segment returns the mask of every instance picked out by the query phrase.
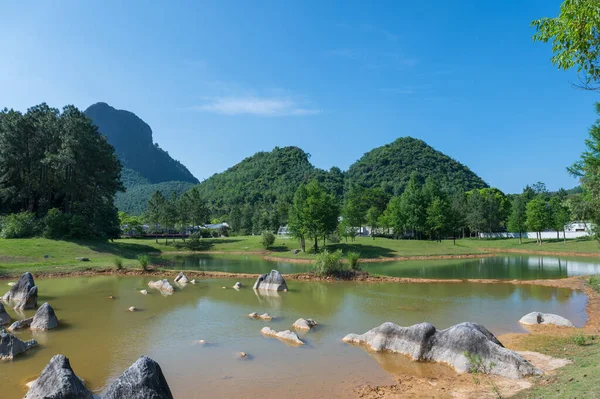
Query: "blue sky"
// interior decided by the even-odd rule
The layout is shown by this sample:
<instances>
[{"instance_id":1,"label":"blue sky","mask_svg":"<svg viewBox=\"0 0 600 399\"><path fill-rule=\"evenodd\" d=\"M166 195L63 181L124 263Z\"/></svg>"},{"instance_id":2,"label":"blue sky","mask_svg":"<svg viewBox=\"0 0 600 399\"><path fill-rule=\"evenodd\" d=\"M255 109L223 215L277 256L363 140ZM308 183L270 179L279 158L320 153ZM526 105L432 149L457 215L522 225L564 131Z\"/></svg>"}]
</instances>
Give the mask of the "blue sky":
<instances>
[{"instance_id":1,"label":"blue sky","mask_svg":"<svg viewBox=\"0 0 600 399\"><path fill-rule=\"evenodd\" d=\"M508 193L520 191L527 184L543 180L550 189L571 188L577 183L564 169L578 159L589 126L595 119L593 104L599 96L573 88L575 73L559 71L550 64L551 47L531 40L530 20L557 14L560 0L449 1L257 1L170 2L148 1L55 1L17 2L0 0L0 106L23 110L42 101L57 107L72 103L83 109L99 100L135 113L152 126L155 141L202 179L223 170L258 151L294 144L311 154L311 163L324 169L337 165L345 170L366 151L404 136L417 137L470 167L486 181Z\"/></svg>"}]
</instances>

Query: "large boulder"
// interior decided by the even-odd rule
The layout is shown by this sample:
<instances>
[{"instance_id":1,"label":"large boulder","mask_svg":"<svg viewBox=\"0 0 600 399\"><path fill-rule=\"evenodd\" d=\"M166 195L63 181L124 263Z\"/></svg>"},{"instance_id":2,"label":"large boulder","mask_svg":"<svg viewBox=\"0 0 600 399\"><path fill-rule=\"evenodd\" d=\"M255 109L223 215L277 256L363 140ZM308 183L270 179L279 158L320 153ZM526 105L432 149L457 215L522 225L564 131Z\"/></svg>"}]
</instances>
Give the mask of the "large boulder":
<instances>
[{"instance_id":1,"label":"large boulder","mask_svg":"<svg viewBox=\"0 0 600 399\"><path fill-rule=\"evenodd\" d=\"M185 275L183 272L180 272L176 277L174 280L176 283L183 284L188 284L190 281Z\"/></svg>"},{"instance_id":2,"label":"large boulder","mask_svg":"<svg viewBox=\"0 0 600 399\"><path fill-rule=\"evenodd\" d=\"M7 325L9 325L11 322L11 317L6 311L3 304L0 301L0 326Z\"/></svg>"},{"instance_id":3,"label":"large boulder","mask_svg":"<svg viewBox=\"0 0 600 399\"><path fill-rule=\"evenodd\" d=\"M33 330L49 330L58 327L58 320L52 307L46 302L37 310L33 318L30 328Z\"/></svg>"},{"instance_id":4,"label":"large boulder","mask_svg":"<svg viewBox=\"0 0 600 399\"><path fill-rule=\"evenodd\" d=\"M522 317L519 321L520 323L526 325L552 325L564 327L575 327L572 322L565 318L558 315L553 314L549 314L538 312L532 312Z\"/></svg>"},{"instance_id":5,"label":"large boulder","mask_svg":"<svg viewBox=\"0 0 600 399\"><path fill-rule=\"evenodd\" d=\"M38 289L34 282L33 276L28 271L21 276L19 280L2 298L5 302L14 304L14 308L18 310L27 309L35 309L37 306Z\"/></svg>"},{"instance_id":6,"label":"large boulder","mask_svg":"<svg viewBox=\"0 0 600 399\"><path fill-rule=\"evenodd\" d=\"M264 327L260 330L262 334L270 337L275 337L293 344L296 345L304 345L304 342L298 337L296 333L289 330L282 331L278 332L274 330L269 327Z\"/></svg>"},{"instance_id":7,"label":"large boulder","mask_svg":"<svg viewBox=\"0 0 600 399\"><path fill-rule=\"evenodd\" d=\"M36 340L23 341L12 335L7 333L2 329L0 329L0 360L11 360L15 356L28 350L33 347L37 346L38 344Z\"/></svg>"},{"instance_id":8,"label":"large boulder","mask_svg":"<svg viewBox=\"0 0 600 399\"><path fill-rule=\"evenodd\" d=\"M162 293L171 295L174 291L174 289L167 279L163 279L161 280L155 281L151 281L147 284L150 288L154 288L160 290Z\"/></svg>"},{"instance_id":9,"label":"large boulder","mask_svg":"<svg viewBox=\"0 0 600 399\"><path fill-rule=\"evenodd\" d=\"M343 342L359 344L364 344L374 351L390 351L410 356L414 361L430 361L448 364L460 373L468 372L475 368L480 372L495 374L510 378L521 378L528 375L538 375L543 373L516 353L503 347L494 335L481 325L467 322L458 324L444 330L438 330L432 325L428 323L422 323L407 327L402 327L390 322L386 322L379 326L370 330L362 335L350 334L343 338ZM478 359L475 365L473 359Z\"/></svg>"},{"instance_id":10,"label":"large boulder","mask_svg":"<svg viewBox=\"0 0 600 399\"><path fill-rule=\"evenodd\" d=\"M269 273L265 274L258 277L253 287L253 288L258 290L279 291L287 291L287 284L278 270L273 270Z\"/></svg>"},{"instance_id":11,"label":"large boulder","mask_svg":"<svg viewBox=\"0 0 600 399\"><path fill-rule=\"evenodd\" d=\"M158 363L148 357L142 356L116 380L109 386L102 398L105 399L172 399L173 397L167 382Z\"/></svg>"},{"instance_id":12,"label":"large boulder","mask_svg":"<svg viewBox=\"0 0 600 399\"><path fill-rule=\"evenodd\" d=\"M81 379L75 374L70 365L69 359L62 355L55 355L46 366L41 373L39 378L32 383L29 390L23 399L93 399L93 395L85 387Z\"/></svg>"}]
</instances>

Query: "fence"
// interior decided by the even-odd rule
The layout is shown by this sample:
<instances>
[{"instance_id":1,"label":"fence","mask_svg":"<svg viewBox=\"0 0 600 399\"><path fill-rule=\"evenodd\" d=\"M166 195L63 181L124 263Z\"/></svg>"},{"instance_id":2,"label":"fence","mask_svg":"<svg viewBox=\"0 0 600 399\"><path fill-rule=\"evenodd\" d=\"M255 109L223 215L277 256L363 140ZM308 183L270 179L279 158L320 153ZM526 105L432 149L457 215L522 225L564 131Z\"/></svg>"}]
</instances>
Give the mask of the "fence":
<instances>
[{"instance_id":1,"label":"fence","mask_svg":"<svg viewBox=\"0 0 600 399\"><path fill-rule=\"evenodd\" d=\"M507 232L500 232L498 233L480 233L478 237L485 238L519 238L519 233ZM559 238L574 239L583 237L587 237L591 235L589 231L569 231L565 232L559 232ZM557 235L556 231L545 231L541 233L542 239L556 239ZM536 239L538 233L534 232L523 232L521 237L525 238Z\"/></svg>"}]
</instances>

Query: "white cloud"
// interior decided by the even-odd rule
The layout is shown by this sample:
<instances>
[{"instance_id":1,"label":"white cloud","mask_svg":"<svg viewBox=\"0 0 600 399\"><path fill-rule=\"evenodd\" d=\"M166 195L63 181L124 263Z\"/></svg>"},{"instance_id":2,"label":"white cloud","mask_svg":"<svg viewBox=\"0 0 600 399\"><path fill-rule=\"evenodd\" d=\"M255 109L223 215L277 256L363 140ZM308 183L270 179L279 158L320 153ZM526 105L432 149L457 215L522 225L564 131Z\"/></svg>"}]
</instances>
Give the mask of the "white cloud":
<instances>
[{"instance_id":1,"label":"white cloud","mask_svg":"<svg viewBox=\"0 0 600 399\"><path fill-rule=\"evenodd\" d=\"M298 116L319 114L321 111L313 108L307 107L289 98L266 97L248 96L230 96L226 97L214 97L204 104L193 106L192 109L203 112L208 112L226 115L245 115L268 116L274 117L277 116Z\"/></svg>"}]
</instances>

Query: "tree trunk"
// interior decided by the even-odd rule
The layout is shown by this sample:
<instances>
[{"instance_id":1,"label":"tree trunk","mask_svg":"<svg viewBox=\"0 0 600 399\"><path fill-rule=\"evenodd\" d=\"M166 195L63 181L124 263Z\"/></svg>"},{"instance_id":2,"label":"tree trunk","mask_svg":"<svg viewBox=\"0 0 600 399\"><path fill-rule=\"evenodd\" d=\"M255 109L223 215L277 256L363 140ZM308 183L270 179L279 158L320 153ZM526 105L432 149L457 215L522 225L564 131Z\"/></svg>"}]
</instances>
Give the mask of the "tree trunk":
<instances>
[{"instance_id":1,"label":"tree trunk","mask_svg":"<svg viewBox=\"0 0 600 399\"><path fill-rule=\"evenodd\" d=\"M563 239L565 245L566 243L566 232L563 228Z\"/></svg>"},{"instance_id":2,"label":"tree trunk","mask_svg":"<svg viewBox=\"0 0 600 399\"><path fill-rule=\"evenodd\" d=\"M314 243L314 250L316 254L318 251L318 240L317 236L315 236Z\"/></svg>"},{"instance_id":3,"label":"tree trunk","mask_svg":"<svg viewBox=\"0 0 600 399\"><path fill-rule=\"evenodd\" d=\"M522 241L522 232L519 232L519 238L520 244L524 243Z\"/></svg>"},{"instance_id":4,"label":"tree trunk","mask_svg":"<svg viewBox=\"0 0 600 399\"><path fill-rule=\"evenodd\" d=\"M559 230L557 230L556 234L557 232L557 240L559 240L560 239L559 234Z\"/></svg>"},{"instance_id":5,"label":"tree trunk","mask_svg":"<svg viewBox=\"0 0 600 399\"><path fill-rule=\"evenodd\" d=\"M306 252L305 249L305 238L303 237L301 237L301 246L302 252Z\"/></svg>"}]
</instances>

